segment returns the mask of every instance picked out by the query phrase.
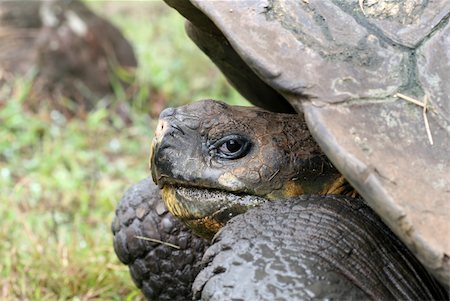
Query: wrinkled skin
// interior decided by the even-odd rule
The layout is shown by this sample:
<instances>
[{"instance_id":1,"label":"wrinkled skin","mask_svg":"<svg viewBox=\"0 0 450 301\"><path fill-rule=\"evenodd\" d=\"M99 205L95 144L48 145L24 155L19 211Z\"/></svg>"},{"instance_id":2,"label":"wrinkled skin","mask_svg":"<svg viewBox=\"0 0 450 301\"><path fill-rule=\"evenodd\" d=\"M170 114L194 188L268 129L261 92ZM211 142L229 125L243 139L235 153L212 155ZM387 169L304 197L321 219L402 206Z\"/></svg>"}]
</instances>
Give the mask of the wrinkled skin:
<instances>
[{"instance_id":1,"label":"wrinkled skin","mask_svg":"<svg viewBox=\"0 0 450 301\"><path fill-rule=\"evenodd\" d=\"M152 175L162 189L164 200L169 210L197 232L208 238L233 216L243 214L231 220L215 238L201 265L192 261L185 266L177 259L172 266L166 259L179 258L179 251L167 248L162 259L167 270L154 268L159 261L158 254L148 256L130 267L134 280L143 283L142 289L147 296L155 292L178 299L190 298L185 289L192 278L182 277L183 282L167 282L166 287L155 281L159 273L167 279L167 271L176 277L182 273L195 276L201 267L207 266L197 277L194 286L195 297L204 300L244 299L253 300L334 298L339 299L360 299L364 296L374 299L398 299L407 300L430 299L446 299L446 294L409 251L367 206L358 198L351 198L340 195L324 196L316 194L345 194L349 187L321 153L308 134L301 118L291 115L279 115L253 108L231 107L218 102L205 101L174 109L169 109L161 114L152 152ZM142 208L148 208L148 199L134 196L132 191L124 197L115 221L115 246L120 258L126 258L152 251L152 246L143 249L144 244L137 242L133 235L143 230L151 237L162 232L153 218L153 226L142 220ZM254 172L261 164L280 169L262 181L251 182L244 171L248 164ZM148 216L173 218L165 212L154 214L146 209ZM180 241L175 232L168 237L169 241ZM194 254L198 259L199 248L192 253L186 248L186 254ZM274 202L269 200L293 196L293 198ZM262 150L275 155L264 157ZM310 175L319 183L308 181ZM246 274L245 281L240 281L242 273ZM318 169L317 162L326 167ZM184 237L189 234L182 227ZM135 219L130 226L128 220ZM304 147L297 144L304 141Z\"/></svg>"},{"instance_id":2,"label":"wrinkled skin","mask_svg":"<svg viewBox=\"0 0 450 301\"><path fill-rule=\"evenodd\" d=\"M450 52L450 0L396 0L364 1L360 0L308 1L269 0L263 1L210 1L194 0L186 1L164 0L187 18L186 29L189 36L214 63L241 94L254 105L278 112L296 111L304 116L312 135L330 160L367 202L425 266L449 289L450 285L450 245L446 229L450 229L450 153L448 149L450 142ZM408 102L397 92L416 99L416 103ZM425 114L422 106L429 107Z\"/></svg>"},{"instance_id":3,"label":"wrinkled skin","mask_svg":"<svg viewBox=\"0 0 450 301\"><path fill-rule=\"evenodd\" d=\"M314 141L301 117L295 114L277 114L257 108L233 107L220 102L207 100L176 108L169 108L162 112L155 137L152 172L155 181L164 186L166 177L170 177L170 184L176 182L182 185L196 186L243 192L255 195L279 197L279 193L285 195L286 183L291 181L306 193L323 189L320 177L328 175L324 172L333 168ZM228 138L241 137L250 143L248 154L233 158L226 158L220 148Z\"/></svg>"},{"instance_id":4,"label":"wrinkled skin","mask_svg":"<svg viewBox=\"0 0 450 301\"><path fill-rule=\"evenodd\" d=\"M405 246L359 198L351 198L340 195L319 196L315 195L303 195L298 197L264 204L232 219L215 237L213 245L206 251L202 261L208 264L196 278L193 287L194 295L197 300L229 300L234 298L241 300L390 300L444 300L448 298L443 290Z\"/></svg>"},{"instance_id":5,"label":"wrinkled skin","mask_svg":"<svg viewBox=\"0 0 450 301\"><path fill-rule=\"evenodd\" d=\"M153 179L163 190L163 197L170 212L185 222L199 234L209 238L232 217L267 201L309 193L328 193L338 185L340 190L344 189L341 176L324 155L312 138L302 118L298 115L273 113L257 108L231 106L215 101L207 100L176 108L169 108L161 113L152 147L151 166Z\"/></svg>"}]
</instances>

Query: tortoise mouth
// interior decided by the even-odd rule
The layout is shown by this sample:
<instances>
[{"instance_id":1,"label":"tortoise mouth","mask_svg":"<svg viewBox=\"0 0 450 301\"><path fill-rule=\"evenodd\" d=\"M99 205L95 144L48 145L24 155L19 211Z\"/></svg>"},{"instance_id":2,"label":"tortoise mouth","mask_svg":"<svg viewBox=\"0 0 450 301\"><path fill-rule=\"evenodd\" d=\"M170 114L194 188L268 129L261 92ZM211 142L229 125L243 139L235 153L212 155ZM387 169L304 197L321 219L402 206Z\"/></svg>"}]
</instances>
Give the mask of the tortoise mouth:
<instances>
[{"instance_id":1,"label":"tortoise mouth","mask_svg":"<svg viewBox=\"0 0 450 301\"><path fill-rule=\"evenodd\" d=\"M239 194L227 191L216 189L209 189L197 187L191 187L180 185L173 185L167 184L162 187L162 193L163 199L167 207L172 214L186 224L197 234L210 240L218 230L225 225L228 220L237 215L244 213L249 209L260 205L270 200L259 196L244 194Z\"/></svg>"}]
</instances>

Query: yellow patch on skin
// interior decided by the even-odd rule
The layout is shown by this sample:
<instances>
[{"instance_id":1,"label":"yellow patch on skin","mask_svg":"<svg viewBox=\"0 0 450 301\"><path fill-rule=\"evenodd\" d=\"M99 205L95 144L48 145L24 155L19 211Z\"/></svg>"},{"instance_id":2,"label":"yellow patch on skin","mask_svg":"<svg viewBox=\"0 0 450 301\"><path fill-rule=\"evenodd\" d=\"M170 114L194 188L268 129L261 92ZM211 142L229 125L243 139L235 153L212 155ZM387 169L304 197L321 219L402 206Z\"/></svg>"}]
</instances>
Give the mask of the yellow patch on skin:
<instances>
[{"instance_id":1,"label":"yellow patch on skin","mask_svg":"<svg viewBox=\"0 0 450 301\"><path fill-rule=\"evenodd\" d=\"M325 188L322 192L322 194L331 194L336 195L338 194L345 195L349 196L353 198L357 197L358 195L357 191L352 187L350 187L350 186L346 179L342 176L338 177L333 183Z\"/></svg>"},{"instance_id":2,"label":"yellow patch on skin","mask_svg":"<svg viewBox=\"0 0 450 301\"><path fill-rule=\"evenodd\" d=\"M206 239L211 240L215 234L216 233L225 225L221 223L220 223L213 219L208 217L204 217L206 218L185 221L189 228L190 228L198 235Z\"/></svg>"},{"instance_id":3,"label":"yellow patch on skin","mask_svg":"<svg viewBox=\"0 0 450 301\"><path fill-rule=\"evenodd\" d=\"M302 186L297 182L293 181L288 181L283 187L282 192L283 190L283 197L287 198L302 195L300 194L304 194L304 190Z\"/></svg>"},{"instance_id":4,"label":"yellow patch on skin","mask_svg":"<svg viewBox=\"0 0 450 301\"><path fill-rule=\"evenodd\" d=\"M335 180L331 185L325 187L321 194L326 194L324 195L331 194L341 194L344 189L345 189L345 185L346 181L344 177L342 176L341 176Z\"/></svg>"},{"instance_id":5,"label":"yellow patch on skin","mask_svg":"<svg viewBox=\"0 0 450 301\"><path fill-rule=\"evenodd\" d=\"M172 214L176 217L181 218L187 216L189 216L189 212L184 208L180 206L180 204L176 198L176 192L174 187L165 185L162 190L161 194L165 204L170 212Z\"/></svg>"},{"instance_id":6,"label":"yellow patch on skin","mask_svg":"<svg viewBox=\"0 0 450 301\"><path fill-rule=\"evenodd\" d=\"M275 201L279 199L293 197L301 195L305 193L303 188L300 184L300 183L293 181L289 181L279 190L272 191L272 192L265 196L266 197L270 200Z\"/></svg>"},{"instance_id":7,"label":"yellow patch on skin","mask_svg":"<svg viewBox=\"0 0 450 301\"><path fill-rule=\"evenodd\" d=\"M220 184L223 186L227 187L232 190L237 191L235 190L240 190L244 188L244 184L235 176L232 174L228 172L223 174L218 178L219 185Z\"/></svg>"},{"instance_id":8,"label":"yellow patch on skin","mask_svg":"<svg viewBox=\"0 0 450 301\"><path fill-rule=\"evenodd\" d=\"M197 219L192 219L191 212L182 206L176 197L176 189L172 186L167 186L167 185L162 188L161 194L164 202L171 214L183 221L189 227L198 235L210 240L214 235L217 232L225 225L221 223L210 217L206 217Z\"/></svg>"},{"instance_id":9,"label":"yellow patch on skin","mask_svg":"<svg viewBox=\"0 0 450 301\"><path fill-rule=\"evenodd\" d=\"M349 189L349 184L343 176L339 176L339 177L332 181L324 187L321 192L315 192L323 195L334 194L334 195L341 194L350 196L354 197L358 194L354 189ZM288 198L298 196L306 193L310 193L312 192L305 191L301 183L294 181L288 181L280 190L274 191L266 196L271 200L276 200L282 198Z\"/></svg>"}]
</instances>

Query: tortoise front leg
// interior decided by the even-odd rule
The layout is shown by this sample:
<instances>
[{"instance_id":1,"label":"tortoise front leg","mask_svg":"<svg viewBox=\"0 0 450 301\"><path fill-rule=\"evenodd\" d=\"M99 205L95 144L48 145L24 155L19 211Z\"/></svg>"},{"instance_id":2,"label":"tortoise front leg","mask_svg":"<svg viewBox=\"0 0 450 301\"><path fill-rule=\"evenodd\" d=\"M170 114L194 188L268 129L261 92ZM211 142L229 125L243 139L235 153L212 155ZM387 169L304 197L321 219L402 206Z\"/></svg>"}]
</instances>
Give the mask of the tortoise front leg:
<instances>
[{"instance_id":1,"label":"tortoise front leg","mask_svg":"<svg viewBox=\"0 0 450 301\"><path fill-rule=\"evenodd\" d=\"M130 273L137 287L140 288L146 298L152 300L188 300L192 299L191 286L193 281L200 270L199 264L204 252L209 245L207 241L192 234L190 230L168 212L159 194L159 189L149 177L133 186L126 192L116 209L116 214L112 226L112 231L114 235L114 249L120 261L129 266Z\"/></svg>"}]
</instances>

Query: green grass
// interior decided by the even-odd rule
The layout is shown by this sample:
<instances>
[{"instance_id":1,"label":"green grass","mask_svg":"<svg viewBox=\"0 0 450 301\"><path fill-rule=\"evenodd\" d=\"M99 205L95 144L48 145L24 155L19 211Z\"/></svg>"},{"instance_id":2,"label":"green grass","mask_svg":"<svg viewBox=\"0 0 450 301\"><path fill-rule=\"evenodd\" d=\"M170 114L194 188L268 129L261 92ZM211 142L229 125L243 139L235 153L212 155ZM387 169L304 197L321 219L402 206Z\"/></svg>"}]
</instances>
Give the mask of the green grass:
<instances>
[{"instance_id":1,"label":"green grass","mask_svg":"<svg viewBox=\"0 0 450 301\"><path fill-rule=\"evenodd\" d=\"M184 30L184 20L176 11L159 1L112 1L108 2L90 1L91 6L99 12L109 11L108 19L121 29L124 34L132 43L138 57L139 65L137 72L137 80L145 91L141 91L141 96L151 95L151 91L156 91L156 98L161 97L167 100L169 105L174 106L185 104L197 100L209 98L217 98L232 104L249 105L235 90L231 88L223 76L214 65L197 47L187 36ZM141 98L134 101L141 103L146 102Z\"/></svg>"},{"instance_id":2,"label":"green grass","mask_svg":"<svg viewBox=\"0 0 450 301\"><path fill-rule=\"evenodd\" d=\"M148 113L158 105L177 105L203 98L218 98L233 103L242 103L238 94L230 88L214 66L185 36L182 19L175 12L156 2L120 2L116 8L113 3L94 2L92 6L104 13L118 25L132 42L138 55L140 66L137 72L137 92L129 101L131 123L125 123L110 103L120 103L124 93L117 87L115 101L109 103L100 101L96 110L82 117L68 119L48 105L33 113L27 110L27 98L31 80L24 78L0 87L0 300L142 300L139 290L134 287L126 267L118 261L113 251L110 227L116 204L127 187L149 175L147 164L149 145L156 120L150 118Z\"/></svg>"},{"instance_id":3,"label":"green grass","mask_svg":"<svg viewBox=\"0 0 450 301\"><path fill-rule=\"evenodd\" d=\"M139 294L131 282L126 268L119 263L113 252L110 225L116 203L127 186L147 176L147 156L153 122L144 115L134 117L133 125L125 128L123 123L117 116L111 115L105 107L88 114L84 120L76 119L67 120L56 111L31 114L24 110L22 102L13 98L0 111L0 183L0 218L2 222L0 237L1 270L0 275L0 299L64 300L78 297L82 300L95 299L131 299Z\"/></svg>"}]
</instances>

